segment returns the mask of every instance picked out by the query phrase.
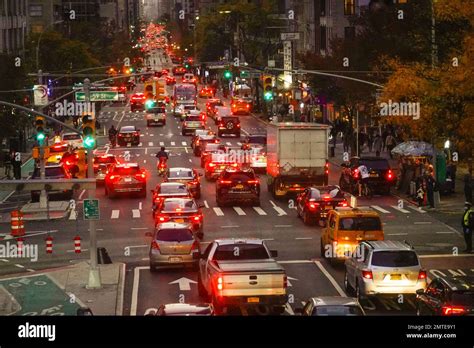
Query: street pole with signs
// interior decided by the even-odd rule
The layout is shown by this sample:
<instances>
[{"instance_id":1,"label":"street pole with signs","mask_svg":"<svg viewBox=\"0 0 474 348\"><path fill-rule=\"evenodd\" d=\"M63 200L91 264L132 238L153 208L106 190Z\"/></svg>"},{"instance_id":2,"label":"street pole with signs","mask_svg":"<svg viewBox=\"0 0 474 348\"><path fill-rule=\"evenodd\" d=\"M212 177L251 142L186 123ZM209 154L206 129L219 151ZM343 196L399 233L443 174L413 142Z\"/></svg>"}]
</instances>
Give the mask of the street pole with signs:
<instances>
[{"instance_id":1,"label":"street pole with signs","mask_svg":"<svg viewBox=\"0 0 474 348\"><path fill-rule=\"evenodd\" d=\"M97 252L97 246L96 223L94 219L89 219L90 243L90 265L88 282L87 289L98 289L102 287L101 283L101 279L100 272L98 267ZM87 148L87 176L89 179L94 178L93 159L93 147ZM83 88L86 103L90 103L90 94L91 82L87 77L84 81ZM94 200L95 196L95 189L88 189L88 200ZM93 115L93 122L95 122L95 115Z\"/></svg>"}]
</instances>

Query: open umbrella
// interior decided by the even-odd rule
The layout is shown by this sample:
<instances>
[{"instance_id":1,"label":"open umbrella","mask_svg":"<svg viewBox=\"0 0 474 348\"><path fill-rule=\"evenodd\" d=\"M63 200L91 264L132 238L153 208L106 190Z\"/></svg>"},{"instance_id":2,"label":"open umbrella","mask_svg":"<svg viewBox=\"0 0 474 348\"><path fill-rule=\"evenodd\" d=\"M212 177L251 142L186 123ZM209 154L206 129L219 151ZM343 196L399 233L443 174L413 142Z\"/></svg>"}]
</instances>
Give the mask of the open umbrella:
<instances>
[{"instance_id":1,"label":"open umbrella","mask_svg":"<svg viewBox=\"0 0 474 348\"><path fill-rule=\"evenodd\" d=\"M406 156L433 156L435 152L433 147L431 144L421 141L408 141L399 144L394 148L392 149L391 153L395 155Z\"/></svg>"}]
</instances>

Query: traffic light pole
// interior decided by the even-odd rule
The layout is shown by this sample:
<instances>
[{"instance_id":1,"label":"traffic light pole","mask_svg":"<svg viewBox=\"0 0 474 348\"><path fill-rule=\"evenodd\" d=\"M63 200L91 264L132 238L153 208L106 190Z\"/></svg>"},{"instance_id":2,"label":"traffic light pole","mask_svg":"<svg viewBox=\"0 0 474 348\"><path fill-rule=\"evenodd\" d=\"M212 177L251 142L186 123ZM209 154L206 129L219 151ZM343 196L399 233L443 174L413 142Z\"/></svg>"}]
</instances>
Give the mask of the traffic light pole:
<instances>
[{"instance_id":1,"label":"traffic light pole","mask_svg":"<svg viewBox=\"0 0 474 348\"><path fill-rule=\"evenodd\" d=\"M39 142L39 147L40 175L40 180L44 180L46 176L45 173L45 161L44 157L45 151L45 145L44 143L46 138L42 140L37 141ZM44 190L41 190L39 204L40 202L40 208L44 209L47 208L48 204L48 199L46 190L42 189ZM43 74L42 70L38 70L38 84L41 85L43 84ZM37 108L39 112L42 112L42 107L40 106ZM48 216L47 217L49 221L49 210L48 212Z\"/></svg>"},{"instance_id":2,"label":"traffic light pole","mask_svg":"<svg viewBox=\"0 0 474 348\"><path fill-rule=\"evenodd\" d=\"M101 280L100 272L98 267L97 252L97 240L96 225L95 220L89 220L90 242L90 265L88 282L87 289L98 289L102 287ZM88 147L87 152L87 178L94 178L93 159L93 149ZM90 80L86 78L83 85L84 94L86 103L90 102L90 90L91 84ZM88 199L95 199L95 189L88 189ZM95 123L95 117L93 121Z\"/></svg>"}]
</instances>

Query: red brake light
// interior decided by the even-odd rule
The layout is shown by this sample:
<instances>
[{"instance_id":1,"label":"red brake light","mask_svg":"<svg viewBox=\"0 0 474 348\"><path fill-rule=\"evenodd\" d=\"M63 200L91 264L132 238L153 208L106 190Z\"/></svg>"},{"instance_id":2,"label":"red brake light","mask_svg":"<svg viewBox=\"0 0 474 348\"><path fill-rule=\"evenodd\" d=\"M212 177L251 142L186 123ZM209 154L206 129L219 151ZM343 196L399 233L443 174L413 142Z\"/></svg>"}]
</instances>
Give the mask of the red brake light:
<instances>
[{"instance_id":1,"label":"red brake light","mask_svg":"<svg viewBox=\"0 0 474 348\"><path fill-rule=\"evenodd\" d=\"M420 270L419 273L418 277L419 281L421 279L427 279L427 275L426 271L422 270Z\"/></svg>"},{"instance_id":2,"label":"red brake light","mask_svg":"<svg viewBox=\"0 0 474 348\"><path fill-rule=\"evenodd\" d=\"M354 176L356 179L359 175L359 173L358 169L354 169Z\"/></svg>"},{"instance_id":3,"label":"red brake light","mask_svg":"<svg viewBox=\"0 0 474 348\"><path fill-rule=\"evenodd\" d=\"M372 271L363 270L362 273L362 277L366 279L373 279L373 276Z\"/></svg>"},{"instance_id":4,"label":"red brake light","mask_svg":"<svg viewBox=\"0 0 474 348\"><path fill-rule=\"evenodd\" d=\"M260 182L257 180L248 180L247 183L250 184L257 184Z\"/></svg>"},{"instance_id":5,"label":"red brake light","mask_svg":"<svg viewBox=\"0 0 474 348\"><path fill-rule=\"evenodd\" d=\"M201 218L201 216L197 215L199 216L194 216L193 219L193 221L199 222Z\"/></svg>"},{"instance_id":6,"label":"red brake light","mask_svg":"<svg viewBox=\"0 0 474 348\"><path fill-rule=\"evenodd\" d=\"M330 200L331 198L331 196L330 195L327 195L323 196L323 199L326 200Z\"/></svg>"},{"instance_id":7,"label":"red brake light","mask_svg":"<svg viewBox=\"0 0 474 348\"><path fill-rule=\"evenodd\" d=\"M215 167L216 165L216 164L211 162L211 163L208 164L209 167Z\"/></svg>"},{"instance_id":8,"label":"red brake light","mask_svg":"<svg viewBox=\"0 0 474 348\"><path fill-rule=\"evenodd\" d=\"M309 202L309 208L312 210L317 208L321 205L318 203L311 202L310 204Z\"/></svg>"},{"instance_id":9,"label":"red brake light","mask_svg":"<svg viewBox=\"0 0 474 348\"><path fill-rule=\"evenodd\" d=\"M240 124L237 124L237 127L240 128Z\"/></svg>"},{"instance_id":10,"label":"red brake light","mask_svg":"<svg viewBox=\"0 0 474 348\"><path fill-rule=\"evenodd\" d=\"M286 275L284 275L284 278L283 287L286 288L288 287L288 280Z\"/></svg>"},{"instance_id":11,"label":"red brake light","mask_svg":"<svg viewBox=\"0 0 474 348\"><path fill-rule=\"evenodd\" d=\"M222 290L223 288L223 281L222 277L218 277L217 282L217 288L218 290Z\"/></svg>"},{"instance_id":12,"label":"red brake light","mask_svg":"<svg viewBox=\"0 0 474 348\"><path fill-rule=\"evenodd\" d=\"M151 249L158 250L160 250L160 248L157 242L155 241L153 241L151 245Z\"/></svg>"},{"instance_id":13,"label":"red brake light","mask_svg":"<svg viewBox=\"0 0 474 348\"><path fill-rule=\"evenodd\" d=\"M392 180L393 178L393 174L391 170L389 169L387 173L387 178L388 180Z\"/></svg>"},{"instance_id":14,"label":"red brake light","mask_svg":"<svg viewBox=\"0 0 474 348\"><path fill-rule=\"evenodd\" d=\"M220 180L219 183L222 184L230 184L233 182L229 180Z\"/></svg>"},{"instance_id":15,"label":"red brake light","mask_svg":"<svg viewBox=\"0 0 474 348\"><path fill-rule=\"evenodd\" d=\"M342 201L341 203L340 201L338 205L343 207L347 207L348 205L347 201Z\"/></svg>"},{"instance_id":16,"label":"red brake light","mask_svg":"<svg viewBox=\"0 0 474 348\"><path fill-rule=\"evenodd\" d=\"M442 309L442 315L448 316L453 315L461 315L465 313L465 311L466 311L464 307L456 306L443 306Z\"/></svg>"},{"instance_id":17,"label":"red brake light","mask_svg":"<svg viewBox=\"0 0 474 348\"><path fill-rule=\"evenodd\" d=\"M165 222L169 220L170 219L166 216L160 216L159 218L158 216L158 221L161 222Z\"/></svg>"}]
</instances>

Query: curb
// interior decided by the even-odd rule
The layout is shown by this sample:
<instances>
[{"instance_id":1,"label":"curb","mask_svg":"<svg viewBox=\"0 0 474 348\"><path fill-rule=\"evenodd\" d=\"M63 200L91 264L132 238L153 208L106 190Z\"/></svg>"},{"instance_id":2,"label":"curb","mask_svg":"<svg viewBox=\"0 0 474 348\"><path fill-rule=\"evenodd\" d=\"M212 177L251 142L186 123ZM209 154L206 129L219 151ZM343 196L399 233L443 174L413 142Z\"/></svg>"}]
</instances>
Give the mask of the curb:
<instances>
[{"instance_id":1,"label":"curb","mask_svg":"<svg viewBox=\"0 0 474 348\"><path fill-rule=\"evenodd\" d=\"M124 297L125 283L126 269L126 265L125 263L121 263L122 265L118 280L117 289L116 310L115 315L119 316L123 316Z\"/></svg>"}]
</instances>

